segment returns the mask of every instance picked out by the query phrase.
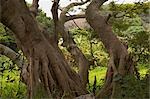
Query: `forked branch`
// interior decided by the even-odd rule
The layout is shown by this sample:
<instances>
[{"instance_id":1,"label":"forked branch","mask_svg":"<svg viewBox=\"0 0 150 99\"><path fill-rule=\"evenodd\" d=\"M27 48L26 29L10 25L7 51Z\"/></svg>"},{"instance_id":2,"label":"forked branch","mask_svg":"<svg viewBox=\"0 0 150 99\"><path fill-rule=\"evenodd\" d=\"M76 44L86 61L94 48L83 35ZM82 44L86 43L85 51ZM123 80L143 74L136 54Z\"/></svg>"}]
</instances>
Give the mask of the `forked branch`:
<instances>
[{"instance_id":1,"label":"forked branch","mask_svg":"<svg viewBox=\"0 0 150 99\"><path fill-rule=\"evenodd\" d=\"M75 2L70 4L64 8L63 9L61 13L61 15L64 14L64 15L68 13L68 12L72 7L79 6L83 5L90 1L91 0L87 0L83 2Z\"/></svg>"},{"instance_id":2,"label":"forked branch","mask_svg":"<svg viewBox=\"0 0 150 99\"><path fill-rule=\"evenodd\" d=\"M39 3L38 5L39 0L33 0L32 3L31 7L30 8L31 13L32 12L34 16L37 16L38 12Z\"/></svg>"}]
</instances>

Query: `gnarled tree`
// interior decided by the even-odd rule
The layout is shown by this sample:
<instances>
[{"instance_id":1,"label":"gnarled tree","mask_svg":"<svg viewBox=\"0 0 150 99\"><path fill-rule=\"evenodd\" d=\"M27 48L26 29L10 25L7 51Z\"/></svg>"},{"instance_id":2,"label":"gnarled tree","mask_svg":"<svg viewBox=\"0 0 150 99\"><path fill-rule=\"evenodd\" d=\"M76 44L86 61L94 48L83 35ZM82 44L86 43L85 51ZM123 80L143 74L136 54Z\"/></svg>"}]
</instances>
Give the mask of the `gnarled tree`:
<instances>
[{"instance_id":1,"label":"gnarled tree","mask_svg":"<svg viewBox=\"0 0 150 99\"><path fill-rule=\"evenodd\" d=\"M68 12L72 7L82 5L88 2L89 0L84 1L86 2L78 2L69 4L69 5L62 9L62 11L60 15L59 22L60 23L56 26L59 27L59 31L62 35L63 39L63 43L62 45L67 48L67 49L73 56L79 67L79 74L83 83L83 84L86 89L86 85L88 82L88 74L89 66L89 62L86 58L82 52L77 46L73 38L71 37L70 32L69 30L65 29L65 25L64 27L65 22L67 22L67 21L79 18L85 18L85 15L75 15L71 16L73 15L68 16L65 14L68 14Z\"/></svg>"},{"instance_id":2,"label":"gnarled tree","mask_svg":"<svg viewBox=\"0 0 150 99\"><path fill-rule=\"evenodd\" d=\"M59 0L55 0L53 5L52 10L55 27L54 36L50 37L47 31L42 28L37 22L35 18L37 14L38 2L40 0L33 0L33 4L30 9L26 5L25 0L0 0L1 6L1 10L0 8L1 14L0 21L6 26L13 31L17 41L18 45L23 52L27 59L29 64L27 67L27 71L28 73L27 78L28 94L30 98L36 98L39 90L44 89L42 90L46 95L46 97L52 97L57 98L63 95L67 95L68 98L72 98L78 96L86 94L87 92L85 88L85 84L87 83L87 79L88 63L85 58L85 57L81 52L76 46L72 38L69 36L68 31L65 31L64 24L68 20L81 17L85 17L83 15L70 17L66 16L67 11L74 6L81 5L88 1L88 0L84 2L80 3L73 3L66 7L62 12L58 20L58 6ZM102 90L98 93L97 98L102 98L109 95L113 98L116 98L121 95L118 91L121 90L120 85L121 85L119 81L127 74L130 67L128 63L129 63L129 56L126 47L121 43L117 37L112 31L111 26L106 22L107 18L103 17L99 11L99 7L108 0L93 0L89 5L86 10L86 18L91 27L92 27L99 36L101 40L105 46L110 56L107 73L106 76L106 80ZM81 67L80 68L81 71L80 76L70 68L61 51L57 45L57 37L58 32L62 33L64 40L64 44L75 57ZM82 80L85 80L84 84L83 85ZM57 92L57 96L56 96L54 92ZM57 29L60 28L60 31Z\"/></svg>"},{"instance_id":3,"label":"gnarled tree","mask_svg":"<svg viewBox=\"0 0 150 99\"><path fill-rule=\"evenodd\" d=\"M54 91L58 93L57 97L58 97L62 96L65 92L70 97L75 97L87 93L86 89L83 86L80 79L79 75L76 74L68 65L63 55L58 47L54 47L50 39L51 38L44 35L48 32L40 28L35 18L31 13L26 5L25 1L23 0L0 0L1 4L1 16L0 21L6 26L13 31L14 34L18 42L17 42L24 54L27 58L29 65L27 68L29 75L27 83L28 87L29 97L32 98L36 97L36 95L38 95L37 91L42 88L47 95L47 97L53 97L54 95Z\"/></svg>"},{"instance_id":4,"label":"gnarled tree","mask_svg":"<svg viewBox=\"0 0 150 99\"><path fill-rule=\"evenodd\" d=\"M120 96L121 95L119 91L121 90L119 81L127 74L128 70L127 68L131 67L128 65L129 61L129 56L126 48L117 37L113 32L111 26L106 22L107 20L107 18L101 15L101 13L99 9L103 4L104 3L109 0L92 0L92 1L89 5L86 10L86 18L91 27L93 28L96 33L98 33L99 37L106 48L110 56L109 62L108 64L108 68L106 76L106 80L104 85L100 92L97 94L97 98L103 98L106 96L111 96L112 98L116 98Z\"/></svg>"}]
</instances>

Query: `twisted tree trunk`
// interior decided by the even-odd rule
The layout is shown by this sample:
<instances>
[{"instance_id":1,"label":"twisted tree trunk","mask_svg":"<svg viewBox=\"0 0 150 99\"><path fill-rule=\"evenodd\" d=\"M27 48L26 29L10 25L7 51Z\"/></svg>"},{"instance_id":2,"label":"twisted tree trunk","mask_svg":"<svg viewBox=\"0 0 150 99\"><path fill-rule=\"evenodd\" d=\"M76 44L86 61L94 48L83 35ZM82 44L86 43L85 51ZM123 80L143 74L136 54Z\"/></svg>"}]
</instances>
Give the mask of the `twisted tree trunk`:
<instances>
[{"instance_id":1,"label":"twisted tree trunk","mask_svg":"<svg viewBox=\"0 0 150 99\"><path fill-rule=\"evenodd\" d=\"M69 17L66 16L67 11L72 7L74 7L74 6L73 4L74 4L78 5L75 3L73 3L69 5L63 9L60 15L59 22L58 28L59 27L60 32L62 35L63 39L63 43L62 45L67 48L67 49L73 56L75 60L76 61L79 68L79 74L82 80L84 86L86 89L86 86L88 82L88 74L89 66L89 62L86 58L82 52L77 46L74 40L71 36L69 30L65 29L65 25L64 27L65 22L66 22L72 19L76 18L81 18L86 16L73 17L75 18L73 18L71 15L69 20ZM79 2L78 4L80 4ZM71 5L73 6L70 6Z\"/></svg>"},{"instance_id":2,"label":"twisted tree trunk","mask_svg":"<svg viewBox=\"0 0 150 99\"><path fill-rule=\"evenodd\" d=\"M119 80L123 78L122 77L126 75L127 71L128 63L127 65L128 59L128 54L127 50L124 45L120 42L116 35L112 32L111 26L106 22L106 18L102 16L100 12L99 13L99 8L103 3L107 1L108 0L93 0L87 8L86 13L86 18L91 27L95 30L96 33L98 33L99 37L105 46L110 56L107 73L106 76L106 80L104 85L101 91L97 94L97 98L103 98L106 96L110 96L110 94L112 98L116 98L120 96L119 90L116 88L121 88L117 86L120 86Z\"/></svg>"},{"instance_id":3,"label":"twisted tree trunk","mask_svg":"<svg viewBox=\"0 0 150 99\"><path fill-rule=\"evenodd\" d=\"M1 5L1 19L0 21L6 26L12 30L18 41L18 46L19 44L23 52L27 58L29 65L27 68L29 73L28 81L27 81L29 96L30 98L34 98L38 95L38 91L42 89L46 94L48 97L59 97L63 95L64 94L69 96L70 97L75 97L87 93L86 89L83 86L81 82L80 78L68 65L63 55L60 50L52 45L53 42L48 42L52 40L48 37L44 35L47 35L45 30L39 28L39 27L35 19L30 13L30 12L27 7L24 0L0 0L0 2L4 5ZM57 96L55 95L54 91L58 93Z\"/></svg>"}]
</instances>

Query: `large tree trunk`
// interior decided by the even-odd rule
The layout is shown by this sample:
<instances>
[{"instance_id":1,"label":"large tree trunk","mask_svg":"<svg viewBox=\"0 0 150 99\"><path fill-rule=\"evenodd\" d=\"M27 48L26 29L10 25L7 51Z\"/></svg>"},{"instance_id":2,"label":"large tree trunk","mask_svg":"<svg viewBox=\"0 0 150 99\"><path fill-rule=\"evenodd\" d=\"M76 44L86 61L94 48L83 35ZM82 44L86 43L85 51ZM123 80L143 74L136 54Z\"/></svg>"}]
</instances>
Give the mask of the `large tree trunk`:
<instances>
[{"instance_id":1,"label":"large tree trunk","mask_svg":"<svg viewBox=\"0 0 150 99\"><path fill-rule=\"evenodd\" d=\"M16 37L18 41L18 44L27 58L29 63L28 69L29 73L29 75L27 83L28 87L29 97L32 98L36 97L39 93L37 92L43 88L44 88L44 93L45 91L48 96L49 97L53 97L57 95L58 97L63 95L68 95L69 97L73 97L78 96L84 94L86 94L86 90L83 86L81 82L80 78L68 65L63 55L60 50L56 47L52 46L52 42L48 42L51 40L49 38L45 36L45 32L47 31L41 31L44 29L40 29L35 19L30 13L30 12L27 7L24 0L0 0L1 4L2 2L1 9L2 13L1 20L2 23L12 30Z\"/></svg>"},{"instance_id":2,"label":"large tree trunk","mask_svg":"<svg viewBox=\"0 0 150 99\"><path fill-rule=\"evenodd\" d=\"M102 16L100 12L99 13L99 8L103 3L107 1L108 0L93 0L87 8L86 13L86 18L91 27L95 30L96 33L98 33L99 37L105 46L110 56L107 73L106 76L106 80L104 85L101 91L97 94L98 99L100 98L104 98L105 96L109 96L109 95L113 98L117 98L120 94L121 93L117 92L118 89L116 88L120 88L120 84L119 82L122 77L126 75L127 71L126 68L128 67L127 64L128 58L128 54L127 50L124 45L120 42L116 35L112 32L111 26L106 22L106 18Z\"/></svg>"}]
</instances>

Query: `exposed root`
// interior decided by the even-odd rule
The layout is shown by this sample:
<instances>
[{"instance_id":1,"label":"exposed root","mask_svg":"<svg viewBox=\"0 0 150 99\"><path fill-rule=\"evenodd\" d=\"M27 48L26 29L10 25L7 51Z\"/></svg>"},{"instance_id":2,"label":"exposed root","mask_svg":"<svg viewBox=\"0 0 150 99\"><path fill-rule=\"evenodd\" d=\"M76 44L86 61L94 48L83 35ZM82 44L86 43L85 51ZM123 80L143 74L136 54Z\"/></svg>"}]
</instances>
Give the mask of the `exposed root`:
<instances>
[{"instance_id":1,"label":"exposed root","mask_svg":"<svg viewBox=\"0 0 150 99\"><path fill-rule=\"evenodd\" d=\"M99 99L103 98L102 99L105 97L110 95L112 90L112 82L113 78L112 80L113 76L113 72L112 67L108 67L106 75L105 82L101 90L96 94L96 98L98 99L101 98Z\"/></svg>"},{"instance_id":2,"label":"exposed root","mask_svg":"<svg viewBox=\"0 0 150 99\"><path fill-rule=\"evenodd\" d=\"M118 62L120 62L115 64L115 61L118 59L116 59L113 57L111 57L109 61L108 68L106 75L106 79L105 83L103 87L97 95L98 98L103 98L107 96L115 97L114 96L114 95L116 91L116 86L118 86L118 81L120 81L121 77L123 77L127 72L126 67L127 63L126 63L128 59L128 55L125 53L123 53L118 60ZM116 65L119 64L118 66Z\"/></svg>"},{"instance_id":3,"label":"exposed root","mask_svg":"<svg viewBox=\"0 0 150 99\"><path fill-rule=\"evenodd\" d=\"M47 51L43 50L43 48L36 46L31 52L30 61L28 68L26 68L26 73L30 74L26 77L28 89L28 95L30 99L35 98L38 94L38 90L40 89L44 89L44 94L48 95L45 97L61 97L64 93L68 93L66 94L67 96L65 97L74 97L82 95L87 93L82 84L80 79L79 75L75 74L77 73L71 69L63 59L61 55L62 54L57 53L57 51L51 50L49 51L48 49ZM59 96L56 96L56 92L57 94ZM37 49L36 47L38 47L38 50L35 49Z\"/></svg>"}]
</instances>

